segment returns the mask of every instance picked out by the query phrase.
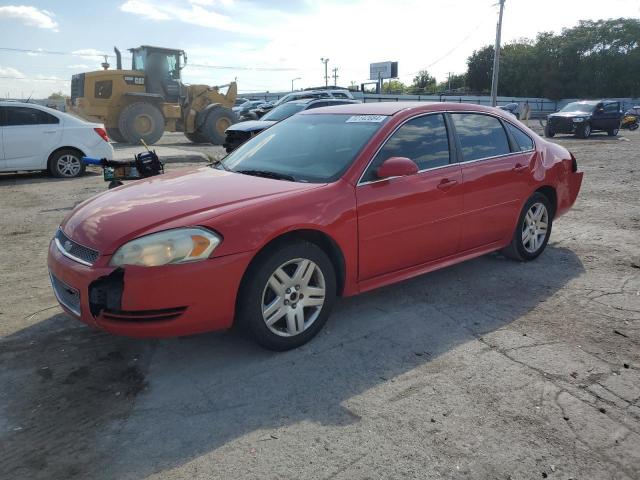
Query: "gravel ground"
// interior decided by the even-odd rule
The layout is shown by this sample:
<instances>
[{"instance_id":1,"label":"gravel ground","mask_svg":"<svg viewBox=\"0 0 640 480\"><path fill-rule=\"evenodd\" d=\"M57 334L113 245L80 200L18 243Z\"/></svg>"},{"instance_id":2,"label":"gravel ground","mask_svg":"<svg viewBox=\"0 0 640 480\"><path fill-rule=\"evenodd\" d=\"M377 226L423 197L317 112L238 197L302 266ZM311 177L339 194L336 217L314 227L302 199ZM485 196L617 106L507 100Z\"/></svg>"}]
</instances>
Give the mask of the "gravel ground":
<instances>
[{"instance_id":1,"label":"gravel ground","mask_svg":"<svg viewBox=\"0 0 640 480\"><path fill-rule=\"evenodd\" d=\"M554 139L574 152L586 177L575 207L555 224L548 250L534 263L519 264L494 254L340 302L326 327L316 339L298 350L278 354L266 351L230 332L159 341L118 338L94 331L63 314L53 298L46 269L46 247L60 220L75 204L107 187L96 171L76 180L55 180L40 174L0 175L0 386L0 479L222 478L300 479L455 478L510 479L639 479L640 467L640 133L622 133L618 139L599 134L586 141L561 136ZM181 136L163 142L182 150Z\"/></svg>"}]
</instances>

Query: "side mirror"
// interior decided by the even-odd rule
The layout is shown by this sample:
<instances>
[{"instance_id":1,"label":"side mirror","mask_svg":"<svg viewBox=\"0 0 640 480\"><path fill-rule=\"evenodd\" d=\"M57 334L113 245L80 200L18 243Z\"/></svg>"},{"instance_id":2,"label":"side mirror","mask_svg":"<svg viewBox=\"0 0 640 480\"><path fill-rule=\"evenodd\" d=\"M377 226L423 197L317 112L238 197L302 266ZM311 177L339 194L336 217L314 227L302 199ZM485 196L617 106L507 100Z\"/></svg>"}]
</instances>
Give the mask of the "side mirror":
<instances>
[{"instance_id":1,"label":"side mirror","mask_svg":"<svg viewBox=\"0 0 640 480\"><path fill-rule=\"evenodd\" d=\"M418 167L415 162L405 157L390 157L382 163L376 172L377 177L381 179L393 177L407 176L415 174L418 172Z\"/></svg>"}]
</instances>

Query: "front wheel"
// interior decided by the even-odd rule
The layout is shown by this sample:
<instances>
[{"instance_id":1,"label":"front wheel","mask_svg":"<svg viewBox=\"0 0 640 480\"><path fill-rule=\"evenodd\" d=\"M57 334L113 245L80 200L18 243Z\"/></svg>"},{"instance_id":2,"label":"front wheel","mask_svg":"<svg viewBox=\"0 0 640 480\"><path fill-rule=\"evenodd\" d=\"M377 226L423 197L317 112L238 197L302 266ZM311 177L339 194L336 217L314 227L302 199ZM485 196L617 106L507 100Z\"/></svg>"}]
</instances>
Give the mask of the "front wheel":
<instances>
[{"instance_id":1,"label":"front wheel","mask_svg":"<svg viewBox=\"0 0 640 480\"><path fill-rule=\"evenodd\" d=\"M590 137L592 130L592 129L589 123L584 122L584 123L577 127L575 135L576 137L586 139Z\"/></svg>"},{"instance_id":2,"label":"front wheel","mask_svg":"<svg viewBox=\"0 0 640 480\"><path fill-rule=\"evenodd\" d=\"M555 131L548 125L547 125L544 130L544 133L545 137L549 138L553 138L555 135Z\"/></svg>"},{"instance_id":3,"label":"front wheel","mask_svg":"<svg viewBox=\"0 0 640 480\"><path fill-rule=\"evenodd\" d=\"M225 138L225 132L228 127L237 122L237 118L234 112L230 109L223 107L217 107L208 113L208 114L203 124L198 131L198 132L205 140L214 145L223 145Z\"/></svg>"},{"instance_id":4,"label":"front wheel","mask_svg":"<svg viewBox=\"0 0 640 480\"><path fill-rule=\"evenodd\" d=\"M336 279L335 270L326 253L317 245L307 242L300 241L280 246L259 258L247 273L237 300L238 310L237 321L257 342L268 349L282 351L298 347L312 339L320 330L326 322L336 298Z\"/></svg>"},{"instance_id":5,"label":"front wheel","mask_svg":"<svg viewBox=\"0 0 640 480\"><path fill-rule=\"evenodd\" d=\"M522 261L529 261L538 257L545 249L551 233L552 223L552 206L548 198L543 193L535 192L525 204L522 210L511 242L509 246L501 251L504 255L515 260Z\"/></svg>"}]
</instances>

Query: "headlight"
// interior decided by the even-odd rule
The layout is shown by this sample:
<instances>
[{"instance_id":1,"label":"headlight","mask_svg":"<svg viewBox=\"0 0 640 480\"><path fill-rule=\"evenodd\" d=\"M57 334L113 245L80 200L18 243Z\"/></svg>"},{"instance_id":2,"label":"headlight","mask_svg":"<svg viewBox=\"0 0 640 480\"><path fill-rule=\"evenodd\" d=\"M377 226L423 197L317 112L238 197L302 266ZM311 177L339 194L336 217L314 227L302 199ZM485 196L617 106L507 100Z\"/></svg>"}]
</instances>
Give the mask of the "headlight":
<instances>
[{"instance_id":1,"label":"headlight","mask_svg":"<svg viewBox=\"0 0 640 480\"><path fill-rule=\"evenodd\" d=\"M578 123L583 122L584 120L584 118L580 117L575 117L574 119L573 117L573 122Z\"/></svg>"},{"instance_id":2,"label":"headlight","mask_svg":"<svg viewBox=\"0 0 640 480\"><path fill-rule=\"evenodd\" d=\"M120 247L111 258L110 265L115 266L131 265L150 266L157 266L203 260L209 257L221 241L221 237L203 228L180 228L147 235L131 241Z\"/></svg>"}]
</instances>

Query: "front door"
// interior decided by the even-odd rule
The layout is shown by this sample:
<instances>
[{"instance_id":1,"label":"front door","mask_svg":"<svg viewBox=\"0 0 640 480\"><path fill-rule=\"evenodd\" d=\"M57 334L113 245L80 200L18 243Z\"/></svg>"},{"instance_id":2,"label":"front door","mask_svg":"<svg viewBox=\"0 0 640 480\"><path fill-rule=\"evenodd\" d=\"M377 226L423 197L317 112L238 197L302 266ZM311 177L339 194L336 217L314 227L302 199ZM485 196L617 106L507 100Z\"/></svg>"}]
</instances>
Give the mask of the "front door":
<instances>
[{"instance_id":1,"label":"front door","mask_svg":"<svg viewBox=\"0 0 640 480\"><path fill-rule=\"evenodd\" d=\"M57 145L62 135L62 129L58 118L44 111L35 108L20 106L6 106L5 111L5 123L3 127L4 151L7 168L14 170L47 169L47 156Z\"/></svg>"},{"instance_id":2,"label":"front door","mask_svg":"<svg viewBox=\"0 0 640 480\"><path fill-rule=\"evenodd\" d=\"M361 281L435 260L457 252L460 232L460 216L462 212L462 180L460 166L450 158L449 135L443 114L431 114L409 120L390 136L364 173L356 189L358 216L359 260L359 277ZM391 157L408 157L417 164L420 171L414 175L380 180L375 173L382 162Z\"/></svg>"},{"instance_id":3,"label":"front door","mask_svg":"<svg viewBox=\"0 0 640 480\"><path fill-rule=\"evenodd\" d=\"M463 182L464 210L460 246L461 252L486 246L499 241L512 234L531 175L531 163L535 154L532 140L526 152L511 145L503 124L498 118L490 115L471 113L452 113L451 116L459 142L462 159L461 165Z\"/></svg>"}]
</instances>

